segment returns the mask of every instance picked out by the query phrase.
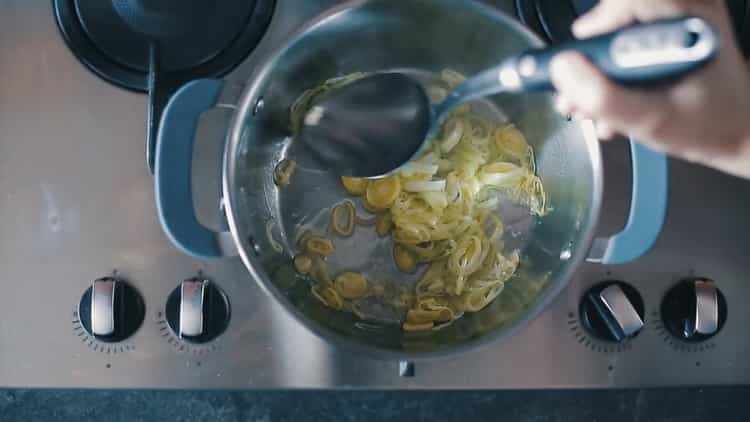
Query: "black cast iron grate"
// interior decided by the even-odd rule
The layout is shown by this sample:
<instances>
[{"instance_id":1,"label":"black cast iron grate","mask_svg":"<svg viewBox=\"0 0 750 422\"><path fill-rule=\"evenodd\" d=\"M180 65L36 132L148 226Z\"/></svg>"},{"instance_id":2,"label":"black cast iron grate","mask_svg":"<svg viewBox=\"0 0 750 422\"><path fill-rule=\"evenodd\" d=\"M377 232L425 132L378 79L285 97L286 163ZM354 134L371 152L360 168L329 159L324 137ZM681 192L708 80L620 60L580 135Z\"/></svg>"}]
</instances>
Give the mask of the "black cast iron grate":
<instances>
[{"instance_id":1,"label":"black cast iron grate","mask_svg":"<svg viewBox=\"0 0 750 422\"><path fill-rule=\"evenodd\" d=\"M146 136L146 156L149 168L153 173L155 145L161 113L171 95L183 84L193 79L222 76L242 62L257 46L269 25L275 4L275 0L247 0L212 2L201 0L52 0L56 21L68 46L79 60L89 69L104 80L126 89L149 94L149 101Z\"/></svg>"}]
</instances>

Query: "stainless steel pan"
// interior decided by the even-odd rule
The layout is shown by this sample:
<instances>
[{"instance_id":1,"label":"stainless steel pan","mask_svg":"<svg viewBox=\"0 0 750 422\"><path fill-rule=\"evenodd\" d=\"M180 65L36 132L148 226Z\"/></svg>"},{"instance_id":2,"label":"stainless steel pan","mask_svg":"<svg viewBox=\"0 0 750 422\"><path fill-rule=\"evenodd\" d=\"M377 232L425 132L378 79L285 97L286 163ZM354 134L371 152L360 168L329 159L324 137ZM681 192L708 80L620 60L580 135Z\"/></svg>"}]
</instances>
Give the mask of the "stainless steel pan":
<instances>
[{"instance_id":1,"label":"stainless steel pan","mask_svg":"<svg viewBox=\"0 0 750 422\"><path fill-rule=\"evenodd\" d=\"M326 309L311 296L309 286L290 266L299 227L319 224L327 209L345 196L336 175L299 169L288 187L280 190L273 182L272 171L279 161L295 151L289 129L289 106L303 91L333 77L361 71L405 70L426 79L447 67L469 75L495 64L502 58L544 43L514 20L489 7L470 1L440 0L375 0L349 2L320 16L291 37L283 48L267 59L241 91L219 80L196 80L179 89L165 109L158 140L155 177L158 208L163 227L176 246L191 255L213 259L240 254L250 276L302 324L334 344L383 358L408 359L455 353L511 334L537 315L564 289L575 268L585 260L614 264L635 259L651 247L661 228L666 206L667 173L666 158L632 142L633 182L630 218L622 231L612 236L594 238L602 196L602 171L599 146L590 122L568 121L553 110L551 95L496 96L474 106L493 119L514 121L536 150L538 172L544 182L552 212L538 221L512 211L504 215L522 248L522 263L516 277L496 300L480 312L465 316L446 329L416 336L403 333L397 325L364 323L351 314ZM194 212L191 169L195 134L205 112L217 107L231 110L234 116L219 141L225 144L221 175L224 206L229 232L217 232L205 227ZM339 246L332 265L354 269L377 269L399 277L389 260L377 258L386 246L373 240L367 230L359 231ZM277 241L284 248L280 254L273 246Z\"/></svg>"}]
</instances>

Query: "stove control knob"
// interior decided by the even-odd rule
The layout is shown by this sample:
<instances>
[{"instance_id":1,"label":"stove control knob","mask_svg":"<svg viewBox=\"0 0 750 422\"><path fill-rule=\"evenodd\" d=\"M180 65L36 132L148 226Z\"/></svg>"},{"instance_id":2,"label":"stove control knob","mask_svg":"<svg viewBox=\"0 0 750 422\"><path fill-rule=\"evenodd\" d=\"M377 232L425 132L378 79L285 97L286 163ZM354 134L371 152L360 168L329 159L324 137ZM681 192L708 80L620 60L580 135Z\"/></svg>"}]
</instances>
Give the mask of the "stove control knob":
<instances>
[{"instance_id":1,"label":"stove control knob","mask_svg":"<svg viewBox=\"0 0 750 422\"><path fill-rule=\"evenodd\" d=\"M620 343L637 335L644 326L644 303L638 291L628 284L618 281L605 281L594 286L586 292L581 302L579 310L582 326L593 336L601 340Z\"/></svg>"},{"instance_id":2,"label":"stove control knob","mask_svg":"<svg viewBox=\"0 0 750 422\"><path fill-rule=\"evenodd\" d=\"M672 334L682 340L689 342L699 342L711 338L721 330L726 320L727 314L727 306L724 296L713 281L705 278L691 278L682 281L668 291L661 304L661 315L665 328Z\"/></svg>"},{"instance_id":3,"label":"stove control knob","mask_svg":"<svg viewBox=\"0 0 750 422\"><path fill-rule=\"evenodd\" d=\"M84 330L99 341L108 342L119 342L133 335L143 322L145 315L145 304L140 294L129 284L119 279L111 277L106 277L95 280L90 288L85 291L78 306L78 315Z\"/></svg>"},{"instance_id":4,"label":"stove control knob","mask_svg":"<svg viewBox=\"0 0 750 422\"><path fill-rule=\"evenodd\" d=\"M179 338L192 343L206 343L221 335L228 325L230 317L230 308L228 299L222 290L214 283L202 278L192 278L184 281L169 295L166 305L166 319L171 329Z\"/></svg>"}]
</instances>

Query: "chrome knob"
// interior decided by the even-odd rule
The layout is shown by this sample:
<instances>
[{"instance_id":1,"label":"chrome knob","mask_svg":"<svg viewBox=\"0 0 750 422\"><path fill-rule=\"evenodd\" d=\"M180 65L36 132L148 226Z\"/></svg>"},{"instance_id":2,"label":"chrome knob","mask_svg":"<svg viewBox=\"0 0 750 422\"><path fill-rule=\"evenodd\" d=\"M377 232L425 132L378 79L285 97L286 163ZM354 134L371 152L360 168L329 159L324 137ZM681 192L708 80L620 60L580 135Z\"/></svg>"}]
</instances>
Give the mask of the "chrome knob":
<instances>
[{"instance_id":1,"label":"chrome knob","mask_svg":"<svg viewBox=\"0 0 750 422\"><path fill-rule=\"evenodd\" d=\"M713 280L702 278L690 278L682 281L668 291L661 304L661 315L665 328L672 334L685 341L692 342L698 342L706 340L719 332L726 321L727 309L725 298Z\"/></svg>"},{"instance_id":2,"label":"chrome knob","mask_svg":"<svg viewBox=\"0 0 750 422\"><path fill-rule=\"evenodd\" d=\"M229 301L224 293L215 283L203 278L192 278L183 281L168 297L166 307L166 318L171 330L180 338L191 343L204 343L212 340L219 336L228 326L230 315Z\"/></svg>"},{"instance_id":3,"label":"chrome knob","mask_svg":"<svg viewBox=\"0 0 750 422\"><path fill-rule=\"evenodd\" d=\"M94 282L92 286L91 303L91 330L93 335L98 336L108 336L114 333L114 302L116 282L114 279L101 279Z\"/></svg>"},{"instance_id":4,"label":"chrome knob","mask_svg":"<svg viewBox=\"0 0 750 422\"><path fill-rule=\"evenodd\" d=\"M596 338L607 341L616 342L623 342L637 335L644 326L644 303L639 293L631 285L618 281L608 281L597 284L587 291L582 300L580 307L580 316L583 327Z\"/></svg>"},{"instance_id":5,"label":"chrome knob","mask_svg":"<svg viewBox=\"0 0 750 422\"><path fill-rule=\"evenodd\" d=\"M113 277L106 277L95 280L90 288L85 291L79 303L78 310L79 318L85 331L98 340L106 342L118 342L130 337L141 325L145 316L145 305L141 296L133 287L124 281Z\"/></svg>"},{"instance_id":6,"label":"chrome knob","mask_svg":"<svg viewBox=\"0 0 750 422\"><path fill-rule=\"evenodd\" d=\"M209 281L205 280L185 280L180 287L180 299L179 322L178 333L179 337L195 337L203 334L203 309L206 287Z\"/></svg>"}]
</instances>

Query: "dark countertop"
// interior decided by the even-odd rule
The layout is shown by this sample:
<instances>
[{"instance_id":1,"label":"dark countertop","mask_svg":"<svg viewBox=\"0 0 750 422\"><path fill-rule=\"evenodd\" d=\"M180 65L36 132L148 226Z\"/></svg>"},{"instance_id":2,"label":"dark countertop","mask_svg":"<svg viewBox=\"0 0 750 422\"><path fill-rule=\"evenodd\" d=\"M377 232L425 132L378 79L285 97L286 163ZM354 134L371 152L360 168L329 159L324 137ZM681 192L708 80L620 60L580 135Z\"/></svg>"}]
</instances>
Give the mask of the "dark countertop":
<instances>
[{"instance_id":1,"label":"dark countertop","mask_svg":"<svg viewBox=\"0 0 750 422\"><path fill-rule=\"evenodd\" d=\"M475 422L485 420L544 422L549 421L604 421L608 422L631 421L745 421L750 419L750 407L746 404L750 387L590 391L586 390L564 391L535 391L381 392L277 391L273 392L201 391L106 391L84 390L0 390L0 421L52 421L56 420L93 421L251 421L255 422L286 421L358 421L363 420L392 421L396 420L465 421Z\"/></svg>"}]
</instances>

